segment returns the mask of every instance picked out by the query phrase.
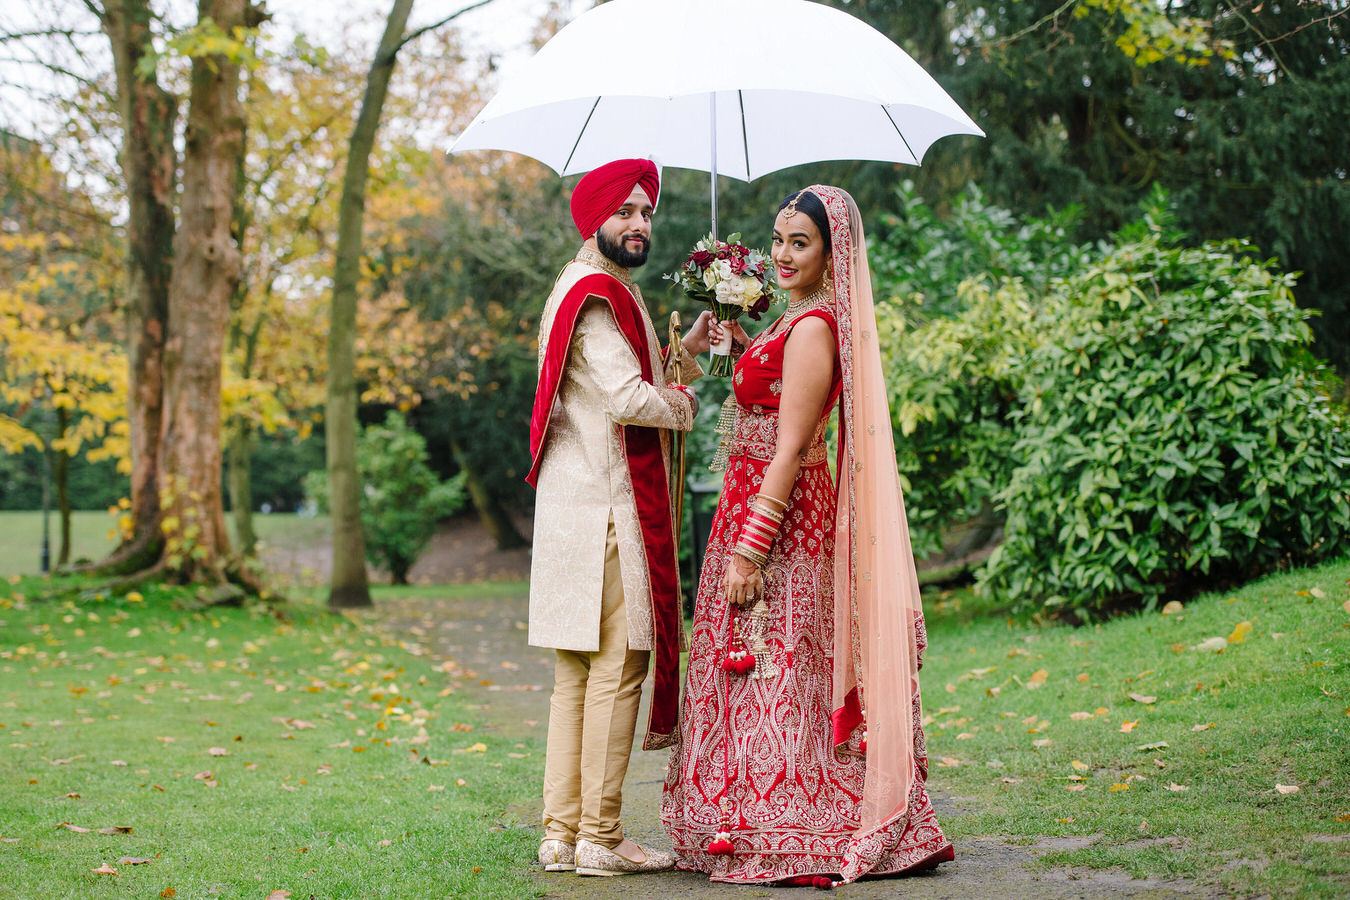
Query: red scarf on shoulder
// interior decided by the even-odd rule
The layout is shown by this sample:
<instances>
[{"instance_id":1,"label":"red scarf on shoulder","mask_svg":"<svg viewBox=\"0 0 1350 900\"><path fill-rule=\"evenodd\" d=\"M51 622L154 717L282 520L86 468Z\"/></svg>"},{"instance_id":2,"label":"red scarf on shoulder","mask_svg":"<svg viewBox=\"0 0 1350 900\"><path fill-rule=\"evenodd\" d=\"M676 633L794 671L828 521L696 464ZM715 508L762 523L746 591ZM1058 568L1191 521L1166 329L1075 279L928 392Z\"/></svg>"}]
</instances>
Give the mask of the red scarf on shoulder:
<instances>
[{"instance_id":1,"label":"red scarf on shoulder","mask_svg":"<svg viewBox=\"0 0 1350 900\"><path fill-rule=\"evenodd\" d=\"M656 655L655 678L645 749L665 746L673 736L677 721L680 617L678 583L667 472L658 428L623 424L620 428L620 438L633 488L643 540L652 597L653 641ZM644 320L630 291L612 275L597 273L583 277L565 295L555 315L541 369L531 420L530 444L532 465L526 482L535 487L546 444L550 416L564 380L570 347L580 312L588 300L595 298L607 303L619 329L638 360L644 382L655 383Z\"/></svg>"}]
</instances>

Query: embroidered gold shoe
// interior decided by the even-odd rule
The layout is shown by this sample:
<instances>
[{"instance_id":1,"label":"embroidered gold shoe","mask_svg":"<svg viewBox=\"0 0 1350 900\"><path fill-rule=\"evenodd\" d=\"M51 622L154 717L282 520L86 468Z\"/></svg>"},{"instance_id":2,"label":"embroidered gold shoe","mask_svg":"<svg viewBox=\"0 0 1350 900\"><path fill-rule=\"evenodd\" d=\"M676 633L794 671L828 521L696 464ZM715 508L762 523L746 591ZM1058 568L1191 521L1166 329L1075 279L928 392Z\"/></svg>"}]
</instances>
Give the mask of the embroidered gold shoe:
<instances>
[{"instance_id":1,"label":"embroidered gold shoe","mask_svg":"<svg viewBox=\"0 0 1350 900\"><path fill-rule=\"evenodd\" d=\"M585 840L579 840L576 849L576 873L581 876L614 876L661 871L672 868L677 860L675 854L642 846L625 838L618 846L609 849Z\"/></svg>"},{"instance_id":2,"label":"embroidered gold shoe","mask_svg":"<svg viewBox=\"0 0 1350 900\"><path fill-rule=\"evenodd\" d=\"M576 852L574 844L558 839L547 839L541 842L538 852L538 861L544 868L546 872L568 872L576 869Z\"/></svg>"}]
</instances>

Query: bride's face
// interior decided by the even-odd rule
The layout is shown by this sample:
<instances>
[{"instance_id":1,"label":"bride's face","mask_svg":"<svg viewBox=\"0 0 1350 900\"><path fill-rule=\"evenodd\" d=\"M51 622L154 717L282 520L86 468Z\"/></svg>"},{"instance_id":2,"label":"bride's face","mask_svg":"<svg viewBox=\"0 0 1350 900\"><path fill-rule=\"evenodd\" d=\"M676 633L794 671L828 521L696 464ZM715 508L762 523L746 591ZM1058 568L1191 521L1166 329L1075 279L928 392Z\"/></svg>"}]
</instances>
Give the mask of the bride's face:
<instances>
[{"instance_id":1,"label":"bride's face","mask_svg":"<svg viewBox=\"0 0 1350 900\"><path fill-rule=\"evenodd\" d=\"M815 289L822 278L828 257L823 239L817 227L809 215L799 211L789 218L785 216L785 211L779 211L774 224L771 255L775 265L779 287L798 295Z\"/></svg>"}]
</instances>

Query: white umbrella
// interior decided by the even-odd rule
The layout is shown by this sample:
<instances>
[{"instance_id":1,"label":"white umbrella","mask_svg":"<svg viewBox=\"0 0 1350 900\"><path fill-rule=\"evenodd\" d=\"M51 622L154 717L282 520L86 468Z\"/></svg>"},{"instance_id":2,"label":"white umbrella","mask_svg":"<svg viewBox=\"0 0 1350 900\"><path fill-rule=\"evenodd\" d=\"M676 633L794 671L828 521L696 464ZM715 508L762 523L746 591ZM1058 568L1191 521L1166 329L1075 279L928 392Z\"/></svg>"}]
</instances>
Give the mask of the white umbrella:
<instances>
[{"instance_id":1,"label":"white umbrella","mask_svg":"<svg viewBox=\"0 0 1350 900\"><path fill-rule=\"evenodd\" d=\"M539 160L562 175L587 171L618 157L647 157L662 164L713 173L713 219L716 232L716 174L747 181L796 164L833 159L886 160L918 165L930 145L947 134L984 134L920 65L880 32L845 12L805 0L613 0L585 12L562 29L512 75L455 142L450 151L495 149L519 152Z\"/></svg>"}]
</instances>

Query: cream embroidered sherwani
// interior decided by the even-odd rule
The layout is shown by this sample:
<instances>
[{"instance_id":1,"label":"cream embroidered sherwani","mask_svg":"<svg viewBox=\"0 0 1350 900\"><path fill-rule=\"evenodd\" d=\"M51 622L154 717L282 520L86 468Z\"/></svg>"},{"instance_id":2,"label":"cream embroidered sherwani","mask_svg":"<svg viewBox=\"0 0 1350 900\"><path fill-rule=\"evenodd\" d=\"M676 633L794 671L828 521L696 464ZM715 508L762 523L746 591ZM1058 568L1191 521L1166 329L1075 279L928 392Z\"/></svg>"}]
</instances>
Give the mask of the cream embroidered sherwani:
<instances>
[{"instance_id":1,"label":"cream embroidered sherwani","mask_svg":"<svg viewBox=\"0 0 1350 900\"><path fill-rule=\"evenodd\" d=\"M608 301L596 298L580 309L539 459L530 596L529 644L555 648L556 661L544 777L542 822L546 840L611 848L623 841L621 815L623 781L631 751L640 696L654 642L650 577L629 469L620 438L621 425L687 430L692 426L692 403L683 393L642 380L640 362L617 325ZM541 369L560 304L581 278L603 271L632 291L651 355L649 372L662 373L658 340L640 294L625 271L594 250L583 248L561 274L542 314L539 347ZM663 430L661 446L669 470L670 436ZM696 362L686 356L683 371L701 374Z\"/></svg>"},{"instance_id":2,"label":"cream embroidered sherwani","mask_svg":"<svg viewBox=\"0 0 1350 900\"><path fill-rule=\"evenodd\" d=\"M618 427L625 424L689 431L692 426L692 406L683 393L642 381L639 363L602 299L588 304L579 315L563 381L552 414L538 474L532 558L528 643L534 646L581 651L598 651L607 531L611 520L616 534L623 591L626 602L629 649L653 649L651 596L641 530ZM587 247L560 274L541 316L538 359L543 360L558 305L580 278L604 271L629 286L636 299L647 335L652 372L663 372L658 339L639 290L626 271ZM695 359L686 352L680 360L686 383L703 374ZM663 453L669 463L670 435L662 433Z\"/></svg>"}]
</instances>

